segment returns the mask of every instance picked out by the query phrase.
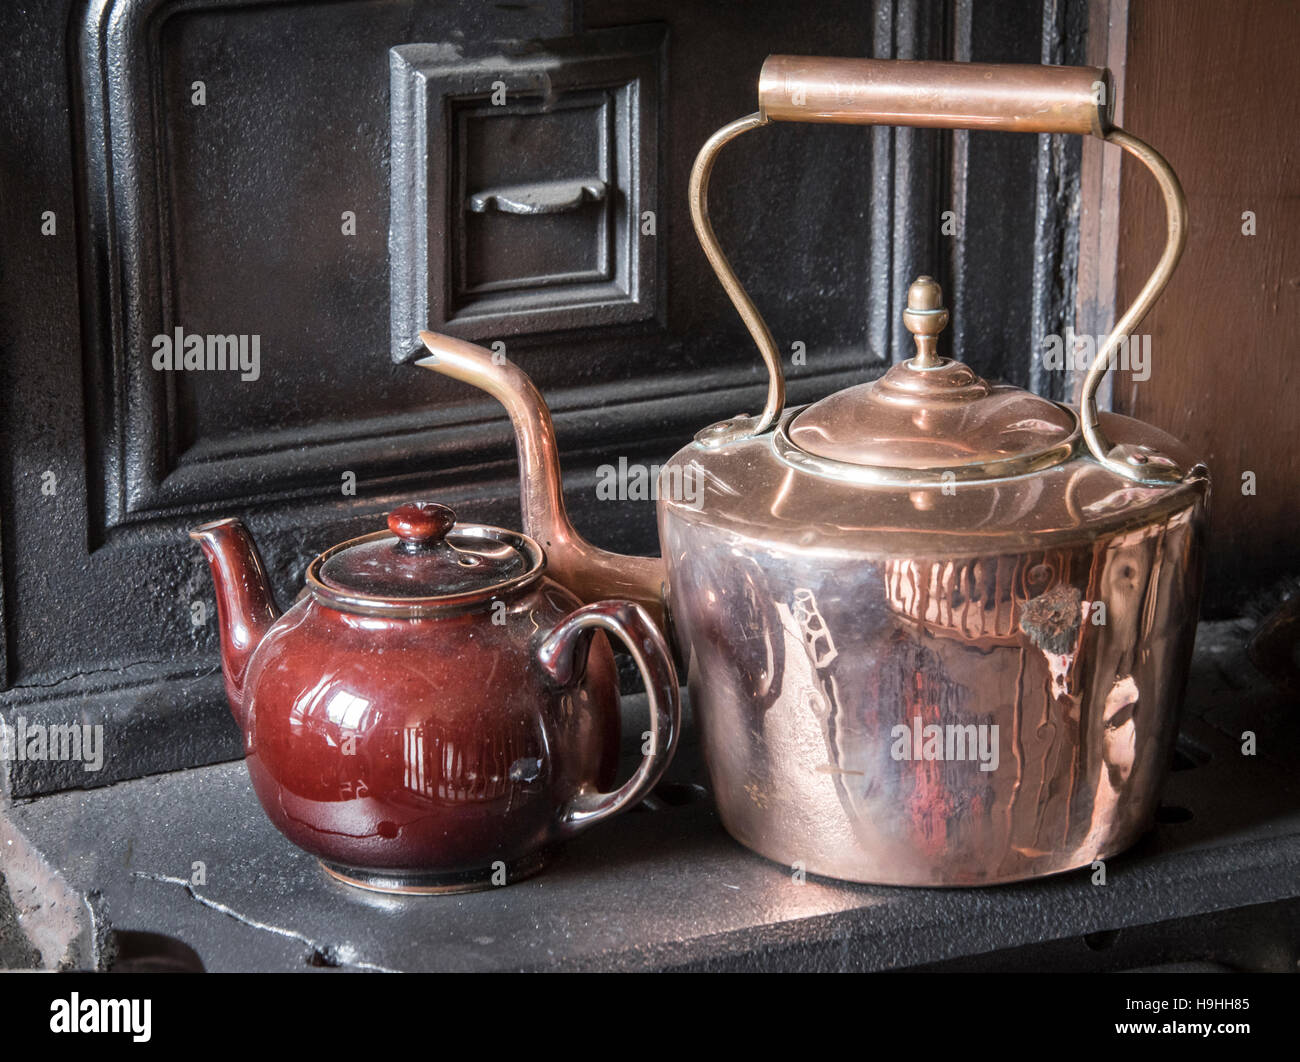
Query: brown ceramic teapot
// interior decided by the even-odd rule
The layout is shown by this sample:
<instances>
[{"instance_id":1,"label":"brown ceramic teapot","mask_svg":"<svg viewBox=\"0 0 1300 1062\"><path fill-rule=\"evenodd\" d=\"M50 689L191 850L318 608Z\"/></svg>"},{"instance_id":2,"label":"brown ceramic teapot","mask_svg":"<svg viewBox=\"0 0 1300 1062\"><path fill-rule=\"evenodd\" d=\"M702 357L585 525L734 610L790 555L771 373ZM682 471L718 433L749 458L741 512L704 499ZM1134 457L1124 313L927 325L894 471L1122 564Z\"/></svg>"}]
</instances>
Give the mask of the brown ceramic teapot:
<instances>
[{"instance_id":1,"label":"brown ceramic teapot","mask_svg":"<svg viewBox=\"0 0 1300 1062\"><path fill-rule=\"evenodd\" d=\"M676 674L662 636L641 607L622 600L585 605L545 575L545 552L528 536L484 525L457 525L451 509L432 503L398 507L388 518L389 529L336 545L311 562L306 592L282 617L277 615L261 560L246 529L234 518L209 523L191 532L209 561L217 593L224 677L232 710L242 730L250 778L266 813L283 833L346 883L380 891L421 892L459 891L513 882L537 870L554 844L638 802L659 779L675 751L681 716ZM624 641L645 680L651 714L648 751L632 779L611 792L619 745L619 701L615 667L610 647L598 630Z\"/></svg>"},{"instance_id":2,"label":"brown ceramic teapot","mask_svg":"<svg viewBox=\"0 0 1300 1062\"><path fill-rule=\"evenodd\" d=\"M1009 881L1086 865L1130 845L1152 820L1171 748L1195 630L1209 489L1206 468L1185 445L1148 424L1098 410L1095 395L1120 340L1133 332L1170 277L1186 236L1185 206L1177 179L1157 152L1109 122L1109 75L1101 69L774 56L762 67L758 112L720 129L702 148L690 180L690 207L702 248L754 338L770 374L765 408L705 428L663 468L657 497L661 558L619 557L584 542L565 515L551 421L539 394L522 372L475 345L425 332L426 368L478 386L506 404L519 440L525 529L547 544L557 577L587 599L615 593L666 613L689 684L721 817L734 837L773 860L842 879L902 885L970 885ZM904 322L916 337L916 356L867 382L800 409L786 408L780 358L769 330L717 244L707 213L708 180L718 151L737 135L784 121L847 122L1093 135L1122 148L1152 171L1164 195L1169 237L1153 276L1096 351L1077 409L983 380L966 364L938 355L937 340L947 320L938 285L923 276L909 290Z\"/></svg>"}]
</instances>

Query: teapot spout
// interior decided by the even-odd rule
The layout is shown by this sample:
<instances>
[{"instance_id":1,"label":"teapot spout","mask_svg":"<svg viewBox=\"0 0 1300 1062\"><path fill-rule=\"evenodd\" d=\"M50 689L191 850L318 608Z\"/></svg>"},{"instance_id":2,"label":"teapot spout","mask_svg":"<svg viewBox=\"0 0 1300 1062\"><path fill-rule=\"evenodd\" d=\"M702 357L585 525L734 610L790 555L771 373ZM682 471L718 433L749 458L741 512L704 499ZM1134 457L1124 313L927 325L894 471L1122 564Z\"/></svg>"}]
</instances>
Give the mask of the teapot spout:
<instances>
[{"instance_id":1,"label":"teapot spout","mask_svg":"<svg viewBox=\"0 0 1300 1062\"><path fill-rule=\"evenodd\" d=\"M242 729L245 721L244 681L250 657L278 615L264 566L251 536L239 520L231 518L210 522L191 531L189 536L198 542L209 564L216 592L223 675L232 713Z\"/></svg>"},{"instance_id":2,"label":"teapot spout","mask_svg":"<svg viewBox=\"0 0 1300 1062\"><path fill-rule=\"evenodd\" d=\"M563 499L560 467L552 419L542 396L524 371L482 346L422 330L419 337L431 354L415 364L469 384L493 396L505 407L515 432L520 469L523 530L546 549L549 573L586 603L612 598L631 600L644 607L662 628L664 623L664 567L661 558L622 555L601 549L584 540L570 523Z\"/></svg>"}]
</instances>

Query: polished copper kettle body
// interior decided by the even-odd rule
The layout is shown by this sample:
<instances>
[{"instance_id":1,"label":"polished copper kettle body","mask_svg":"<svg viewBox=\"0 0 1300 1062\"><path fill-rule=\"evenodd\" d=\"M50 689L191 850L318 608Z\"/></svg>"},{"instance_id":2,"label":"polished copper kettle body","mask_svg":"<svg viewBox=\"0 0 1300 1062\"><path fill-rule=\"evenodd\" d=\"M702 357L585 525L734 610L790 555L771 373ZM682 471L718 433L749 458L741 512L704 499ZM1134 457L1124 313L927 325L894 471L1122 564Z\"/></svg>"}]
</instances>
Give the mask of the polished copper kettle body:
<instances>
[{"instance_id":1,"label":"polished copper kettle body","mask_svg":"<svg viewBox=\"0 0 1300 1062\"><path fill-rule=\"evenodd\" d=\"M613 592L666 610L678 657L685 662L715 797L726 829L750 848L787 866L852 881L928 886L994 884L1088 865L1128 847L1151 822L1172 748L1199 602L1209 487L1205 466L1179 441L1137 420L1098 411L1094 395L1120 338L1131 333L1165 285L1186 239L1185 207L1177 179L1157 153L1109 122L1107 73L1096 69L771 57L762 69L759 112L719 130L702 149L691 178L691 211L703 248L758 345L770 374L765 408L703 429L661 472L658 520L663 559L621 558L584 543L564 516L551 422L540 397L522 373L470 344L426 333L427 367L484 388L506 404L519 437L526 527L552 550L558 577L585 598ZM718 246L706 213L709 178L718 149L743 132L784 120L839 121L1092 134L1117 144L1147 165L1164 191L1170 236L1154 275L1099 349L1076 409L982 380L969 366L937 355L937 340L948 319L937 283L923 276L909 289L905 320L918 353L877 379L800 409L786 409L780 360L770 333ZM675 494L666 485L686 482L703 488Z\"/></svg>"},{"instance_id":2,"label":"polished copper kettle body","mask_svg":"<svg viewBox=\"0 0 1300 1062\"><path fill-rule=\"evenodd\" d=\"M545 553L527 536L483 525L457 524L452 510L438 504L407 504L389 514L388 529L345 542L321 554L307 570L307 590L283 616L277 613L257 549L239 520L217 520L192 531L210 564L217 595L224 676L254 789L276 828L346 883L375 891L443 893L510 884L538 870L555 844L638 802L658 780L674 753L680 722L678 682L666 645L644 610L626 600L584 605L545 574ZM625 642L647 685L651 728L641 766L627 783L611 792L619 751L618 683L613 657L603 634Z\"/></svg>"}]
</instances>

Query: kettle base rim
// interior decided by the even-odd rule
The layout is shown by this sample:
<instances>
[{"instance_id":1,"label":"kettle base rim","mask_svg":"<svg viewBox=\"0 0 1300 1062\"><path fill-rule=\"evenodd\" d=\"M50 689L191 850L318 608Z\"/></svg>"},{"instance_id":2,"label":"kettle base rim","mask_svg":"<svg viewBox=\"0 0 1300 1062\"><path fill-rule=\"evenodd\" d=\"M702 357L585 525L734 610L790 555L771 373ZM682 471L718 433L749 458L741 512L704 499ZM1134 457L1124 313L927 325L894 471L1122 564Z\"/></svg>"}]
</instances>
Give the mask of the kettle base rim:
<instances>
[{"instance_id":1,"label":"kettle base rim","mask_svg":"<svg viewBox=\"0 0 1300 1062\"><path fill-rule=\"evenodd\" d=\"M993 888L1036 881L1090 869L1098 861L1103 862L1122 854L1135 847L1150 827L1140 830L1136 834L1105 843L1090 857L1073 856L1067 859L1048 860L1042 868L1017 870L1004 875L967 880L957 880L958 875L936 870L932 879L919 874L897 876L891 879L888 874L873 875L868 872L853 876L820 869L808 863L802 868L809 877L831 886L842 885L889 888L953 890ZM739 845L770 863L788 870L793 865L791 860L776 857L771 851L764 851L755 843L741 838L724 819L723 824L729 837Z\"/></svg>"}]
</instances>

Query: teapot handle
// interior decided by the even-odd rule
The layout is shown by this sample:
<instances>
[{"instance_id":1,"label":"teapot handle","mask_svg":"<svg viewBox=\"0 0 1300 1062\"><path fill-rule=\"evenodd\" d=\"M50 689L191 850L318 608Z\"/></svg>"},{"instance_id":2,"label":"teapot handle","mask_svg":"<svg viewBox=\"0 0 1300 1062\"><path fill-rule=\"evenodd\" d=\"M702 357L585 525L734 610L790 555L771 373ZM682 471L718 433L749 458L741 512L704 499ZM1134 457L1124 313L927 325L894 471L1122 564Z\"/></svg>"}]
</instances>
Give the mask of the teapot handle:
<instances>
[{"instance_id":1,"label":"teapot handle","mask_svg":"<svg viewBox=\"0 0 1300 1062\"><path fill-rule=\"evenodd\" d=\"M645 681L650 715L649 750L631 779L612 792L582 791L559 810L559 834L570 836L641 801L657 783L675 754L681 723L681 709L677 676L667 644L645 609L629 601L607 600L583 606L565 617L540 645L538 652L540 663L553 680L565 687L581 676L585 651L578 641L585 630L599 628L619 638L626 646Z\"/></svg>"},{"instance_id":2,"label":"teapot handle","mask_svg":"<svg viewBox=\"0 0 1300 1062\"><path fill-rule=\"evenodd\" d=\"M1137 297L1102 342L1084 380L1080 401L1081 430L1094 459L1112 472L1138 482L1166 482L1182 478L1180 470L1144 460L1142 455L1112 445L1101 432L1095 396L1118 344L1137 327L1164 289L1186 245L1187 207L1179 181L1167 163L1152 147L1110 123L1111 76L1104 68L781 56L768 56L759 75L759 111L717 130L700 149L688 185L690 208L695 231L710 264L757 345L770 376L765 407L757 417L738 417L696 438L706 447L768 431L784 409L785 389L779 354L768 326L740 282L717 241L708 213L708 182L719 150L739 134L777 120L1091 135L1117 145L1144 164L1159 183L1166 207L1167 238L1163 254Z\"/></svg>"}]
</instances>

